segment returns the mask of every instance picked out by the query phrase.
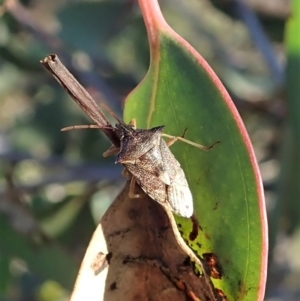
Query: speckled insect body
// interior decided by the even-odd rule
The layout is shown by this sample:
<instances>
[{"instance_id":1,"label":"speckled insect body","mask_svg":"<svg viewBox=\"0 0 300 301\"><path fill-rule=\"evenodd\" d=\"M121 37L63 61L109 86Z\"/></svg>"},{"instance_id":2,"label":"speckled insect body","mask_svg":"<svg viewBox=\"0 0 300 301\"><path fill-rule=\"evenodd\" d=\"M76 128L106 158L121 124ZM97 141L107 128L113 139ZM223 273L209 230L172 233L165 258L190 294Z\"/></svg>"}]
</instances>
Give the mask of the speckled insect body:
<instances>
[{"instance_id":1,"label":"speckled insect body","mask_svg":"<svg viewBox=\"0 0 300 301\"><path fill-rule=\"evenodd\" d=\"M191 192L184 173L179 163L171 152L167 144L162 137L162 133L164 126L155 127L148 130L142 129L136 129L135 126L118 123L116 127L121 143L120 150L117 156L116 163L120 163L124 164L140 186L150 197L164 206L168 206L176 214L185 217L190 217L193 213L193 201Z\"/></svg>"}]
</instances>

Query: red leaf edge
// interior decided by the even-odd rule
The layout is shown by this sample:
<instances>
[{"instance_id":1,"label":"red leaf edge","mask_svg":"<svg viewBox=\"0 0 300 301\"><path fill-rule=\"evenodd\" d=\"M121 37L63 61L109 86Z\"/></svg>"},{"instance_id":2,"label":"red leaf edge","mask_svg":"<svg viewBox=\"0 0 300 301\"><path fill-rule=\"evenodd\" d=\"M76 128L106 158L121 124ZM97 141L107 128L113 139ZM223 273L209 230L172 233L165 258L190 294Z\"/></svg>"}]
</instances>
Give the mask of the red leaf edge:
<instances>
[{"instance_id":1,"label":"red leaf edge","mask_svg":"<svg viewBox=\"0 0 300 301\"><path fill-rule=\"evenodd\" d=\"M155 54L159 49L159 40L158 33L162 31L166 32L180 43L198 62L202 66L209 76L221 94L226 103L229 108L236 123L246 146L250 157L250 161L253 167L255 178L259 202L260 216L262 223L262 261L260 274L261 276L258 293L258 301L263 301L265 292L267 272L268 246L268 227L263 186L258 165L252 145L244 124L229 94L216 74L205 60L191 45L180 36L168 25L163 16L157 0L139 0L139 5L142 12L148 35L149 45L150 43L150 59L151 61L155 60Z\"/></svg>"}]
</instances>

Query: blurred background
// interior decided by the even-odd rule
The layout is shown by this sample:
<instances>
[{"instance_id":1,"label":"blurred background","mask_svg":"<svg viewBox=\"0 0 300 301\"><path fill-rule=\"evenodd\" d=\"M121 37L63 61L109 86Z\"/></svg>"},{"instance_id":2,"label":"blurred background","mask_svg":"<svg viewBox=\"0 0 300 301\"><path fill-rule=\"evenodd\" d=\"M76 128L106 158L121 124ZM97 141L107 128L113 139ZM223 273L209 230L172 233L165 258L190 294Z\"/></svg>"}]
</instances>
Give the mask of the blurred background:
<instances>
[{"instance_id":1,"label":"blurred background","mask_svg":"<svg viewBox=\"0 0 300 301\"><path fill-rule=\"evenodd\" d=\"M67 300L85 250L97 223L124 183L121 173L122 168L113 164L113 158L103 158L102 154L111 144L98 130L83 130L60 132L61 128L72 125L91 123L69 96L39 63L47 54L56 53L69 69L99 102L105 102L121 117L124 98L140 81L146 73L149 62L149 51L146 33L138 5L134 0L111 1L57 0L9 0L1 2L0 11L0 210L0 301L37 300L42 301ZM265 301L300 300L300 227L300 184L300 114L300 1L278 0L160 0L162 11L171 26L204 56L226 86L244 121L255 149L264 184L269 222L270 252L267 290Z\"/></svg>"}]
</instances>

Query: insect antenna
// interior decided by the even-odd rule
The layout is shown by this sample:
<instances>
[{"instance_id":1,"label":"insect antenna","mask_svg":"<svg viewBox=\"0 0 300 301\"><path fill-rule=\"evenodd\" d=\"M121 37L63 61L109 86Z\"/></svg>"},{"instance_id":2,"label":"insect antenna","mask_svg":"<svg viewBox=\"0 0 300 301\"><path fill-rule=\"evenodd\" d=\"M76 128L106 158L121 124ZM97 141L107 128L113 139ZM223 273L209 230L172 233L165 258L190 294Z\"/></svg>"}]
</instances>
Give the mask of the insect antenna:
<instances>
[{"instance_id":1,"label":"insect antenna","mask_svg":"<svg viewBox=\"0 0 300 301\"><path fill-rule=\"evenodd\" d=\"M100 103L100 106L104 108L113 118L117 120L118 123L123 125L125 124L122 120L118 118L116 114L104 103Z\"/></svg>"},{"instance_id":2,"label":"insect antenna","mask_svg":"<svg viewBox=\"0 0 300 301\"><path fill-rule=\"evenodd\" d=\"M128 125L125 123L120 119L117 116L106 104L102 103L100 103L100 107L101 105L112 117L116 119L118 123L116 124L116 128L120 130L121 128L123 133L127 132L127 135L132 135L132 129L136 129L135 122L132 125L131 121L129 125Z\"/></svg>"},{"instance_id":3,"label":"insect antenna","mask_svg":"<svg viewBox=\"0 0 300 301\"><path fill-rule=\"evenodd\" d=\"M74 126L70 126L62 128L61 131L77 130L82 129L106 129L111 130L114 128L111 126L103 126L105 127L98 125L72 125Z\"/></svg>"}]
</instances>

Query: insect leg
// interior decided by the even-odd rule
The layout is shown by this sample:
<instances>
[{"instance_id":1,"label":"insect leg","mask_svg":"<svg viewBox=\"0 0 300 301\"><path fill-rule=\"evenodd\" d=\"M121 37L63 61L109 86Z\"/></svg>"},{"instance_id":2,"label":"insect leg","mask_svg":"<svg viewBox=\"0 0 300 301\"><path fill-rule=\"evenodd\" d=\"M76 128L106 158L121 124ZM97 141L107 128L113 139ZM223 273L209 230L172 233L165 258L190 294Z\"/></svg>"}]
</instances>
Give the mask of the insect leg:
<instances>
[{"instance_id":1,"label":"insect leg","mask_svg":"<svg viewBox=\"0 0 300 301\"><path fill-rule=\"evenodd\" d=\"M121 150L113 145L108 149L108 150L103 153L103 157L106 157L120 153L118 152Z\"/></svg>"},{"instance_id":2,"label":"insect leg","mask_svg":"<svg viewBox=\"0 0 300 301\"><path fill-rule=\"evenodd\" d=\"M130 120L129 125L133 126L135 130L136 128L136 119L134 118Z\"/></svg>"},{"instance_id":3,"label":"insect leg","mask_svg":"<svg viewBox=\"0 0 300 301\"><path fill-rule=\"evenodd\" d=\"M208 146L204 146L179 136L173 136L163 133L162 136L169 138L170 138L170 140L166 142L169 147L177 141L181 141L191 145L202 150L207 151L214 147L217 144L221 142L219 141L217 141L212 144L213 145Z\"/></svg>"},{"instance_id":4,"label":"insect leg","mask_svg":"<svg viewBox=\"0 0 300 301\"><path fill-rule=\"evenodd\" d=\"M121 174L122 174L122 176L129 179L131 176L131 175L127 169L125 168L124 168Z\"/></svg>"},{"instance_id":5,"label":"insect leg","mask_svg":"<svg viewBox=\"0 0 300 301\"><path fill-rule=\"evenodd\" d=\"M129 197L132 198L140 198L140 194L136 194L134 193L136 180L134 176L132 176L131 179L129 191Z\"/></svg>"}]
</instances>

